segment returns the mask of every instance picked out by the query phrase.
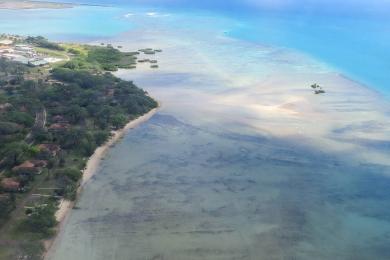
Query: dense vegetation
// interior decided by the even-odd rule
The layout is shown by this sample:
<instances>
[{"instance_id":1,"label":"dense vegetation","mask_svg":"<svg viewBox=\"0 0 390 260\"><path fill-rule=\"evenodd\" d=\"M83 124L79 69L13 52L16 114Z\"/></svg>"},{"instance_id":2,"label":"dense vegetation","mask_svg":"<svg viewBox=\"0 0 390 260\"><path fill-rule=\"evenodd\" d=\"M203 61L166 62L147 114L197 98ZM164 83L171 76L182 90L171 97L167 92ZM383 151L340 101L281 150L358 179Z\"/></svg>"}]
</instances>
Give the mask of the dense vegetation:
<instances>
[{"instance_id":1,"label":"dense vegetation","mask_svg":"<svg viewBox=\"0 0 390 260\"><path fill-rule=\"evenodd\" d=\"M115 71L120 68L127 69L131 69L136 67L137 59L138 52L121 52L111 46L95 46L83 45L75 47L71 45L68 46L68 50L74 57L73 59L65 64L64 67L71 69L81 69L96 70Z\"/></svg>"},{"instance_id":2,"label":"dense vegetation","mask_svg":"<svg viewBox=\"0 0 390 260\"><path fill-rule=\"evenodd\" d=\"M157 104L147 93L130 82L119 79L108 72L123 67L129 67L136 63L134 53L122 53L111 47L68 46L62 47L41 37L28 37L27 42L45 48L59 50L65 50L72 59L49 70L29 67L0 58L0 229L0 239L10 233L22 242L17 255L29 253L29 259L39 259L41 247L35 241L51 235L56 224L54 215L59 198L74 200L81 176L87 159L99 145L103 144L110 137L111 131L122 127L129 121L155 108ZM43 192L40 187L51 187ZM41 192L43 196L32 196ZM4 225L10 221L13 225ZM10 214L14 214L11 220L9 218ZM0 259L2 249L0 244Z\"/></svg>"},{"instance_id":3,"label":"dense vegetation","mask_svg":"<svg viewBox=\"0 0 390 260\"><path fill-rule=\"evenodd\" d=\"M30 44L34 45L38 47L54 50L64 50L64 48L60 46L60 45L56 43L50 42L48 40L41 36L37 36L35 37L30 36L26 38L26 42Z\"/></svg>"},{"instance_id":4,"label":"dense vegetation","mask_svg":"<svg viewBox=\"0 0 390 260\"><path fill-rule=\"evenodd\" d=\"M33 208L35 209L26 210L26 214L29 216L23 220L20 224L19 228L23 231L27 231L41 234L44 238L44 236L53 235L53 228L57 223L54 215L56 208L54 203L47 203L49 204L40 205Z\"/></svg>"},{"instance_id":5,"label":"dense vegetation","mask_svg":"<svg viewBox=\"0 0 390 260\"><path fill-rule=\"evenodd\" d=\"M119 68L135 68L136 60L135 53L121 53L120 51L109 46L107 47L100 47L96 46L94 47L89 47L89 50L87 58L88 62L96 62L102 65L102 69L110 71L115 71Z\"/></svg>"}]
</instances>

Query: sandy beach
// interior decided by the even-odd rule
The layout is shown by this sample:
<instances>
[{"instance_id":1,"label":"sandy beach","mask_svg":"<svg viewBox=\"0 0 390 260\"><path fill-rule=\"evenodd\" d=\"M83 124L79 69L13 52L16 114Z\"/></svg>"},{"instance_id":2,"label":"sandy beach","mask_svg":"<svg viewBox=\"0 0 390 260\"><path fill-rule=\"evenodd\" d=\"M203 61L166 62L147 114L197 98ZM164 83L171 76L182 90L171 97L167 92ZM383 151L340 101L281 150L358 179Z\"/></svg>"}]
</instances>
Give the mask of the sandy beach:
<instances>
[{"instance_id":1,"label":"sandy beach","mask_svg":"<svg viewBox=\"0 0 390 260\"><path fill-rule=\"evenodd\" d=\"M88 182L94 174L95 174L100 162L110 147L123 137L127 131L134 128L150 119L158 110L157 108L150 111L146 114L137 118L137 119L131 121L123 128L119 130L112 133L112 136L109 141L104 144L104 145L97 148L94 153L89 159L84 170L83 175L79 189L82 189L84 185Z\"/></svg>"},{"instance_id":2,"label":"sandy beach","mask_svg":"<svg viewBox=\"0 0 390 260\"><path fill-rule=\"evenodd\" d=\"M111 138L104 144L96 149L91 157L89 157L86 167L83 172L83 175L77 193L78 196L81 193L83 188L96 172L98 168L101 161L104 157L112 145L119 141L129 130L135 128L141 124L149 120L158 110L158 107L150 111L144 115L132 120L126 124L123 128L112 132ZM58 209L55 215L56 219L58 223L56 230L57 234L61 229L65 223L70 213L76 202L62 199L59 204ZM48 256L48 251L55 243L57 235L54 235L51 239L44 241L45 253L42 255L45 260Z\"/></svg>"}]
</instances>

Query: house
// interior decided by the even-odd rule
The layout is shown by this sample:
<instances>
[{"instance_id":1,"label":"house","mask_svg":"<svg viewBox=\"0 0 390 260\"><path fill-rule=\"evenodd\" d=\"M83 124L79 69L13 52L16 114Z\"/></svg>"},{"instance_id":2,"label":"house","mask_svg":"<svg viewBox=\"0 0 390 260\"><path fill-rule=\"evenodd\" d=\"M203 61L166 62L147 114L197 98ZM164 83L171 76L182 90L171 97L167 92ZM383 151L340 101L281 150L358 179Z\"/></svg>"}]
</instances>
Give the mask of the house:
<instances>
[{"instance_id":1,"label":"house","mask_svg":"<svg viewBox=\"0 0 390 260\"><path fill-rule=\"evenodd\" d=\"M46 143L48 144L42 144L38 145L38 149L39 148L41 152L44 152L54 157L55 156L57 156L61 149L59 145L55 144L50 144Z\"/></svg>"},{"instance_id":2,"label":"house","mask_svg":"<svg viewBox=\"0 0 390 260\"><path fill-rule=\"evenodd\" d=\"M46 167L47 165L47 161L41 160L28 160L30 161L26 161L19 165L12 168L12 171L19 174L25 174L29 175L32 174L36 174L40 173L42 167Z\"/></svg>"},{"instance_id":3,"label":"house","mask_svg":"<svg viewBox=\"0 0 390 260\"><path fill-rule=\"evenodd\" d=\"M4 178L1 182L1 186L5 191L12 192L20 191L21 190L21 186L20 182L12 178Z\"/></svg>"},{"instance_id":4,"label":"house","mask_svg":"<svg viewBox=\"0 0 390 260\"><path fill-rule=\"evenodd\" d=\"M28 161L31 162L34 166L35 167L46 167L47 165L47 161L45 160L32 160Z\"/></svg>"},{"instance_id":5,"label":"house","mask_svg":"<svg viewBox=\"0 0 390 260\"><path fill-rule=\"evenodd\" d=\"M14 172L21 173L37 173L39 171L32 162L28 161L25 161L25 162L19 165L12 168L13 173Z\"/></svg>"}]
</instances>

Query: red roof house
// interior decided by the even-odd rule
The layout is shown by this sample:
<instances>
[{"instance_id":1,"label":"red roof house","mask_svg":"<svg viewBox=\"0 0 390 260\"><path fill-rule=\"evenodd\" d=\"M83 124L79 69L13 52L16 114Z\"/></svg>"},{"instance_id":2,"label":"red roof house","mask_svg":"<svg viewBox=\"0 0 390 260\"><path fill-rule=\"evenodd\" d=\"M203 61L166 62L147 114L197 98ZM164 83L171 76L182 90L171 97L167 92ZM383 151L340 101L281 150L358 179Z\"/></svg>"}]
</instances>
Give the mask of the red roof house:
<instances>
[{"instance_id":1,"label":"red roof house","mask_svg":"<svg viewBox=\"0 0 390 260\"><path fill-rule=\"evenodd\" d=\"M6 191L18 191L20 188L21 187L20 182L12 178L6 178L1 181L1 187Z\"/></svg>"}]
</instances>

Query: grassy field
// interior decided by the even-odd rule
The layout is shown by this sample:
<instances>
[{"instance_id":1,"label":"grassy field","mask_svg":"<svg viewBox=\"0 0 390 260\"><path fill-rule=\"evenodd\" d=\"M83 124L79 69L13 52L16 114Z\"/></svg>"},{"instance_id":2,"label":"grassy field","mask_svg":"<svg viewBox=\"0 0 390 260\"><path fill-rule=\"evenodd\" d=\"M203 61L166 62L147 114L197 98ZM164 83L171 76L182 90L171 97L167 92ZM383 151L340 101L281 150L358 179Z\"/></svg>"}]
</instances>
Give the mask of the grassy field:
<instances>
[{"instance_id":1,"label":"grassy field","mask_svg":"<svg viewBox=\"0 0 390 260\"><path fill-rule=\"evenodd\" d=\"M66 51L62 51L47 49L48 48L35 47L34 49L39 53L45 55L57 58L60 58L65 60L69 60L70 58L67 52Z\"/></svg>"}]
</instances>

